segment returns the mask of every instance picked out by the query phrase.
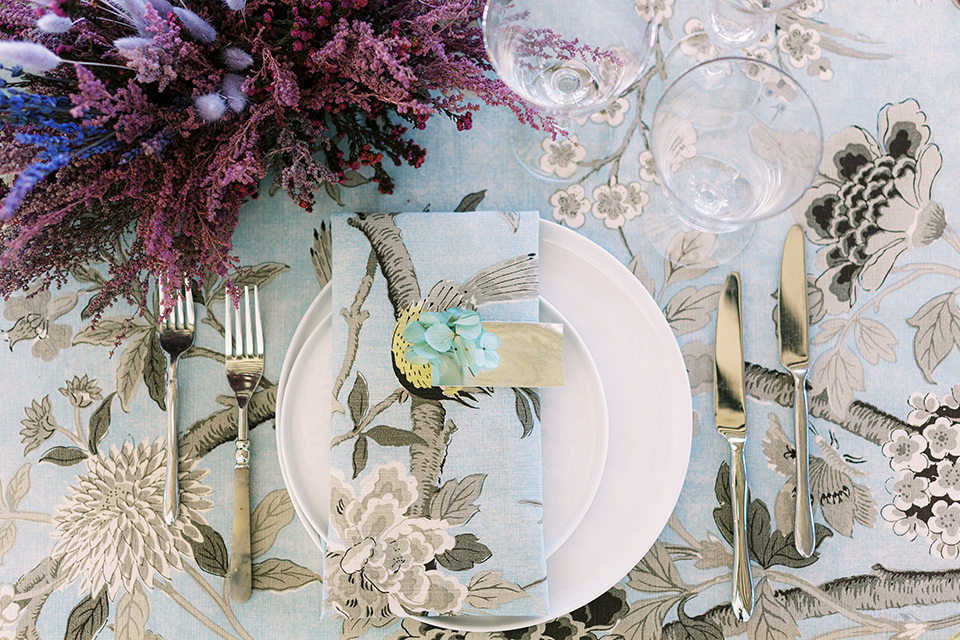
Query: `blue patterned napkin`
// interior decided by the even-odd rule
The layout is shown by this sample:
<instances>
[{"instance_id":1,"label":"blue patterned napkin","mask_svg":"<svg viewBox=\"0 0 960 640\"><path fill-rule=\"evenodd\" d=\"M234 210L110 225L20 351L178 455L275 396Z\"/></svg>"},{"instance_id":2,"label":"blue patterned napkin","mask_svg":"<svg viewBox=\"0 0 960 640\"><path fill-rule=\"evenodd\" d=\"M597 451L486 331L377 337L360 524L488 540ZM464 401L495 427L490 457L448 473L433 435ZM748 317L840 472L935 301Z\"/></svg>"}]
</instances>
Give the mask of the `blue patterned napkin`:
<instances>
[{"instance_id":1,"label":"blue patterned napkin","mask_svg":"<svg viewBox=\"0 0 960 640\"><path fill-rule=\"evenodd\" d=\"M429 362L450 363L451 352L474 368L494 365L495 339L482 337L482 320L538 322L538 213L468 213L333 214L333 339L334 411L331 426L331 509L324 583L324 613L353 618L419 614L540 615L547 612L546 566L542 530L541 435L529 417L540 412L535 389L478 389L435 386Z\"/></svg>"}]
</instances>

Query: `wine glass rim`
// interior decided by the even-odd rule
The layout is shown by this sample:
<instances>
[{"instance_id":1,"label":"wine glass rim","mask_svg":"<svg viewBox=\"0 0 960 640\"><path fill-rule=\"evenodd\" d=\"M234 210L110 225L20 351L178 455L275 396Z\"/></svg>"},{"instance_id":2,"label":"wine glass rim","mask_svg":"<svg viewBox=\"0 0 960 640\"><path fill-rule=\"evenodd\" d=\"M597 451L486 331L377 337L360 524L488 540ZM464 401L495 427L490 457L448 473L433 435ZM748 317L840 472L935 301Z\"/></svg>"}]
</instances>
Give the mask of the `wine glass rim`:
<instances>
[{"instance_id":1,"label":"wine glass rim","mask_svg":"<svg viewBox=\"0 0 960 640\"><path fill-rule=\"evenodd\" d=\"M715 0L719 3L731 9L745 13L752 14L774 14L780 11L796 6L800 0L788 0L782 4L774 7L745 7L740 0Z\"/></svg>"},{"instance_id":2,"label":"wine glass rim","mask_svg":"<svg viewBox=\"0 0 960 640\"><path fill-rule=\"evenodd\" d=\"M701 62L684 72L666 87L656 104L651 121L651 143L653 139L658 114L670 90L687 76L709 65L721 62L752 63L769 70L785 80L801 94L814 113L815 119L818 147L814 170L797 196L781 208L761 215L744 224L740 228L755 222L772 217L788 210L796 204L810 188L819 173L819 168L822 162L824 145L822 120L816 105L809 94L799 82L784 70L769 63L756 59L737 56L726 56ZM664 179L659 154L655 152L655 145L651 144L650 149L657 175L660 176L660 185L668 200L671 200L684 209L689 208Z\"/></svg>"}]
</instances>

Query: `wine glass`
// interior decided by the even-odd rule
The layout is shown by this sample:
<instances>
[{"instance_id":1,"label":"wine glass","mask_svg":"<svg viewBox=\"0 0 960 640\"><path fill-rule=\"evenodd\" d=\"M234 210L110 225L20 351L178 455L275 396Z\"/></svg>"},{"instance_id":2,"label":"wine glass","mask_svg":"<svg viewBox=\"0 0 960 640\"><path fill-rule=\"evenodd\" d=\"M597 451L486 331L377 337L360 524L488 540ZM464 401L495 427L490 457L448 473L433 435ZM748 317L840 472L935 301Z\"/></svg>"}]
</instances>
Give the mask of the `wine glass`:
<instances>
[{"instance_id":1,"label":"wine glass","mask_svg":"<svg viewBox=\"0 0 960 640\"><path fill-rule=\"evenodd\" d=\"M801 86L782 70L764 62L743 58L719 58L701 63L679 77L666 89L653 114L649 146L661 184L664 206L650 208L642 218L644 231L655 247L669 259L675 259L677 238L690 238L699 234L711 234L712 240L698 245L712 250L701 258L717 265L738 254L751 236L754 223L789 209L804 193L818 172L822 147L822 129L816 107Z\"/></svg>"},{"instance_id":2,"label":"wine glass","mask_svg":"<svg viewBox=\"0 0 960 640\"><path fill-rule=\"evenodd\" d=\"M646 72L656 39L656 24L642 19L633 0L487 0L482 19L484 44L495 71L509 88L542 114L553 118L570 134L568 140L556 142L569 147L574 159L583 159L586 136L604 129L609 136L609 127L588 123L577 126L573 119L588 117L609 107ZM554 171L543 162L549 135L521 125L514 128L514 146L522 165L539 177L572 178L572 173Z\"/></svg>"},{"instance_id":3,"label":"wine glass","mask_svg":"<svg viewBox=\"0 0 960 640\"><path fill-rule=\"evenodd\" d=\"M773 28L777 13L797 4L799 0L702 0L702 17L705 30L711 41L719 50L722 57L734 51L748 47L754 44Z\"/></svg>"}]
</instances>

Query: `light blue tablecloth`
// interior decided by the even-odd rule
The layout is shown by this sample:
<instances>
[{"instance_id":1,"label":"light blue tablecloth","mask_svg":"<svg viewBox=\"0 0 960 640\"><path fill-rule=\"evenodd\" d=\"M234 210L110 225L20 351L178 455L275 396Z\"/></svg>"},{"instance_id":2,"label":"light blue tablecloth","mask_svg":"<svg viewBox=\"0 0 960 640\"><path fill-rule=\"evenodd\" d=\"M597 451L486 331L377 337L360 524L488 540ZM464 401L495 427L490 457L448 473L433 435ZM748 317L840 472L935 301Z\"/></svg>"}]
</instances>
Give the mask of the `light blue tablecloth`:
<instances>
[{"instance_id":1,"label":"light blue tablecloth","mask_svg":"<svg viewBox=\"0 0 960 640\"><path fill-rule=\"evenodd\" d=\"M727 264L709 270L668 269L641 232L643 213L660 202L644 151L655 86L641 110L634 92L607 121L618 140L630 137L623 150L575 186L537 181L517 166L506 143L510 114L484 108L470 132L459 133L448 123L433 121L420 139L429 152L422 169L396 169L397 191L384 197L371 185L340 189L341 205L326 200L319 208L370 211L454 210L469 193L491 210L536 210L577 230L609 250L646 284L676 333L689 371L696 415L690 470L674 516L649 554L615 587L587 607L538 628L505 634L514 637L714 638L747 633L750 638L949 638L960 632L960 468L960 386L960 239L956 233L960 140L957 113L960 9L947 0L801 0L795 16L783 20L767 51L806 86L822 114L827 150L816 204L759 225L746 251ZM101 638L234 638L438 637L449 635L409 621L375 629L319 621L321 555L296 519L279 472L272 417L282 358L297 323L329 274L310 251L322 253L325 215L305 212L282 197L264 197L246 206L235 237L242 264L257 267L267 344L266 386L251 404L256 592L245 605L229 604L223 582L231 519L232 473L234 408L216 354L223 342L211 324L201 323L196 347L181 369L183 448L198 460L185 490L195 525L170 530L159 524L164 359L145 319L135 319L121 345L113 344L119 325L110 317L93 330L81 315L98 277L88 272L63 289L28 300L13 297L2 306L11 349L1 351L3 448L0 452L0 637L87 639L106 622ZM860 234L862 251L817 261L819 246L808 245L809 272L815 280L811 409L814 489L818 498L819 553L801 562L786 543L782 488L788 482L791 433L788 378L779 366L773 316L781 242L793 220L808 221L808 238L831 252L847 232ZM727 602L730 547L714 517L722 492L727 445L713 428L711 378L714 307L720 282L731 268L743 276L752 498L750 535L758 606L749 625L735 623ZM636 0L662 20L662 53L688 30L699 3L692 0ZM852 212L853 230L830 226L840 211ZM203 292L212 301L220 282L209 282ZM219 317L222 302L198 313Z\"/></svg>"}]
</instances>

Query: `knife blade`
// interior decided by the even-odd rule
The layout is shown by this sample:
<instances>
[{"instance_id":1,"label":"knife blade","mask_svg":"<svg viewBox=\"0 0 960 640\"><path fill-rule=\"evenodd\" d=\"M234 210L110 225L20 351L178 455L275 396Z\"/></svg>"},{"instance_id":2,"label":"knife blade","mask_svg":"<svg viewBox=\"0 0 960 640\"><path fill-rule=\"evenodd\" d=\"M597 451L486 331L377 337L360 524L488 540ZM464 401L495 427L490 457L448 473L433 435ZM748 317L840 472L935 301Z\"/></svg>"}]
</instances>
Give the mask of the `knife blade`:
<instances>
[{"instance_id":1,"label":"knife blade","mask_svg":"<svg viewBox=\"0 0 960 640\"><path fill-rule=\"evenodd\" d=\"M812 556L815 546L815 538L812 508L809 489L807 438L807 401L805 378L809 364L809 352L807 286L804 234L801 225L793 225L788 233L784 245L781 264L779 290L779 335L781 364L792 374L794 382L794 415L796 458L795 545L798 552L804 557Z\"/></svg>"},{"instance_id":2,"label":"knife blade","mask_svg":"<svg viewBox=\"0 0 960 640\"><path fill-rule=\"evenodd\" d=\"M730 490L733 515L734 555L731 606L738 620L745 621L750 618L753 608L753 591L746 535L748 486L744 450L746 438L744 373L742 338L740 274L735 271L728 275L722 289L718 306L715 352L715 375L714 379L716 424L718 432L726 438L731 448Z\"/></svg>"}]
</instances>

